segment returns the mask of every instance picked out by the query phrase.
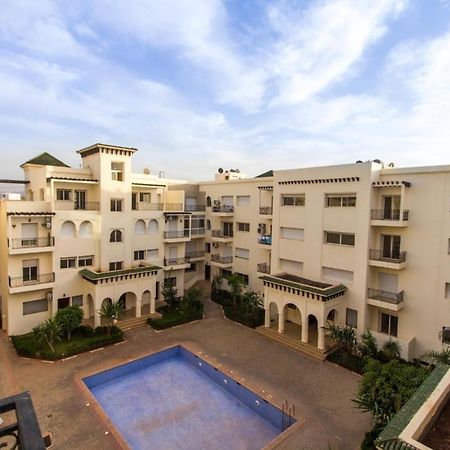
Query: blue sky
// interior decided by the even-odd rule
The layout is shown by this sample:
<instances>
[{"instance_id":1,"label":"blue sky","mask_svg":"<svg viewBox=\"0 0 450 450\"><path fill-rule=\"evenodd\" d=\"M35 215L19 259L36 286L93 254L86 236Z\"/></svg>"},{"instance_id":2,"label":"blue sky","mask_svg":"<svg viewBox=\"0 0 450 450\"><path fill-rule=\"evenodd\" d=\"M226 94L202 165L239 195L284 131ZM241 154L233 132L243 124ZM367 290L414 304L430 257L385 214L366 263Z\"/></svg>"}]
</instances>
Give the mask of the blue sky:
<instances>
[{"instance_id":1,"label":"blue sky","mask_svg":"<svg viewBox=\"0 0 450 450\"><path fill-rule=\"evenodd\" d=\"M20 177L19 163L46 150L76 168L80 162L75 150L97 142L138 147L133 170L149 167L155 173L163 169L166 175L190 180L211 178L217 167L239 168L251 177L267 170L351 162L378 158L401 166L450 163L450 0L270 0L132 0L70 0L2 0L0 19L0 177Z\"/></svg>"}]
</instances>

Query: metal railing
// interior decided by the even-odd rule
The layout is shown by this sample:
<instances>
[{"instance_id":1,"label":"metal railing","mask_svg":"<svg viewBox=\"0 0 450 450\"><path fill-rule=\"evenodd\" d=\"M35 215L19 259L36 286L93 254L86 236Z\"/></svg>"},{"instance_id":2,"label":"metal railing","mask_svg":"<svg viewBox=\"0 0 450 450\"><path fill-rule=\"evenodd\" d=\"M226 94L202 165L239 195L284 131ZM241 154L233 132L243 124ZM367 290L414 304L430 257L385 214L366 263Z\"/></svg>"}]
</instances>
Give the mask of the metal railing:
<instances>
[{"instance_id":1,"label":"metal railing","mask_svg":"<svg viewBox=\"0 0 450 450\"><path fill-rule=\"evenodd\" d=\"M186 257L182 256L183 257L165 258L164 259L164 266L169 266L183 264L189 262Z\"/></svg>"},{"instance_id":2,"label":"metal railing","mask_svg":"<svg viewBox=\"0 0 450 450\"><path fill-rule=\"evenodd\" d=\"M9 287L14 288L41 284L54 282L54 273L50 273L46 274L39 274L35 276L27 277L9 277Z\"/></svg>"},{"instance_id":3,"label":"metal railing","mask_svg":"<svg viewBox=\"0 0 450 450\"><path fill-rule=\"evenodd\" d=\"M271 207L260 207L260 214L263 215L272 215L273 211L273 208Z\"/></svg>"},{"instance_id":4,"label":"metal railing","mask_svg":"<svg viewBox=\"0 0 450 450\"><path fill-rule=\"evenodd\" d=\"M165 203L164 206L164 211L170 211L168 212L175 211L182 211L183 209L183 204L181 203Z\"/></svg>"},{"instance_id":5,"label":"metal railing","mask_svg":"<svg viewBox=\"0 0 450 450\"><path fill-rule=\"evenodd\" d=\"M211 256L211 261L223 264L231 264L233 261L233 256L222 256L218 254L214 254L212 255Z\"/></svg>"},{"instance_id":6,"label":"metal railing","mask_svg":"<svg viewBox=\"0 0 450 450\"><path fill-rule=\"evenodd\" d=\"M392 263L401 263L405 262L406 258L406 251L401 252L397 251L386 252L383 250L373 249L369 249L369 259L374 260L387 262Z\"/></svg>"},{"instance_id":7,"label":"metal railing","mask_svg":"<svg viewBox=\"0 0 450 450\"><path fill-rule=\"evenodd\" d=\"M381 301L393 304L398 304L403 302L404 296L404 291L397 292L397 293L386 291L376 289L368 288L368 297L372 299Z\"/></svg>"},{"instance_id":8,"label":"metal railing","mask_svg":"<svg viewBox=\"0 0 450 450\"><path fill-rule=\"evenodd\" d=\"M58 210L79 210L92 211L96 211L100 210L100 202L96 201L87 201L79 202L59 200L55 202L55 208Z\"/></svg>"},{"instance_id":9,"label":"metal railing","mask_svg":"<svg viewBox=\"0 0 450 450\"><path fill-rule=\"evenodd\" d=\"M47 236L49 237L24 238L15 238L9 240L9 245L11 249L33 248L46 247L54 246L54 237Z\"/></svg>"},{"instance_id":10,"label":"metal railing","mask_svg":"<svg viewBox=\"0 0 450 450\"><path fill-rule=\"evenodd\" d=\"M283 432L285 430L295 422L294 416L295 414L295 406L292 402L288 402L288 400L284 400L282 404L282 422L281 427Z\"/></svg>"},{"instance_id":11,"label":"metal railing","mask_svg":"<svg viewBox=\"0 0 450 450\"><path fill-rule=\"evenodd\" d=\"M186 260L188 261L191 259L195 258L204 257L205 255L205 251L203 250L200 250L196 251L186 252Z\"/></svg>"},{"instance_id":12,"label":"metal railing","mask_svg":"<svg viewBox=\"0 0 450 450\"><path fill-rule=\"evenodd\" d=\"M164 238L167 239L172 239L189 237L189 230L187 229L183 230L167 231L164 231Z\"/></svg>"},{"instance_id":13,"label":"metal railing","mask_svg":"<svg viewBox=\"0 0 450 450\"><path fill-rule=\"evenodd\" d=\"M205 228L191 228L191 235L204 235L205 233Z\"/></svg>"},{"instance_id":14,"label":"metal railing","mask_svg":"<svg viewBox=\"0 0 450 450\"><path fill-rule=\"evenodd\" d=\"M371 220L388 220L397 221L401 219L406 222L409 218L409 210L404 210L402 211L398 209L389 210L379 209L371 209Z\"/></svg>"},{"instance_id":15,"label":"metal railing","mask_svg":"<svg viewBox=\"0 0 450 450\"><path fill-rule=\"evenodd\" d=\"M188 212L205 211L205 205L201 205L195 204L197 205L185 205L184 210Z\"/></svg>"},{"instance_id":16,"label":"metal railing","mask_svg":"<svg viewBox=\"0 0 450 450\"><path fill-rule=\"evenodd\" d=\"M234 206L232 205L213 205L212 210L213 213L221 213L219 212L226 213L233 213L234 211Z\"/></svg>"},{"instance_id":17,"label":"metal railing","mask_svg":"<svg viewBox=\"0 0 450 450\"><path fill-rule=\"evenodd\" d=\"M211 236L214 238L233 238L233 232L231 231L226 232L226 233L222 230L212 230L211 232Z\"/></svg>"},{"instance_id":18,"label":"metal railing","mask_svg":"<svg viewBox=\"0 0 450 450\"><path fill-rule=\"evenodd\" d=\"M267 263L260 263L258 264L257 265L257 272L263 273L270 274L270 265Z\"/></svg>"},{"instance_id":19,"label":"metal railing","mask_svg":"<svg viewBox=\"0 0 450 450\"><path fill-rule=\"evenodd\" d=\"M162 211L163 209L163 203L154 203L142 202L138 202L134 204L132 204L132 210L143 211Z\"/></svg>"},{"instance_id":20,"label":"metal railing","mask_svg":"<svg viewBox=\"0 0 450 450\"><path fill-rule=\"evenodd\" d=\"M258 238L258 243L260 244L267 245L271 245L272 243L272 236L270 235L259 235Z\"/></svg>"}]
</instances>

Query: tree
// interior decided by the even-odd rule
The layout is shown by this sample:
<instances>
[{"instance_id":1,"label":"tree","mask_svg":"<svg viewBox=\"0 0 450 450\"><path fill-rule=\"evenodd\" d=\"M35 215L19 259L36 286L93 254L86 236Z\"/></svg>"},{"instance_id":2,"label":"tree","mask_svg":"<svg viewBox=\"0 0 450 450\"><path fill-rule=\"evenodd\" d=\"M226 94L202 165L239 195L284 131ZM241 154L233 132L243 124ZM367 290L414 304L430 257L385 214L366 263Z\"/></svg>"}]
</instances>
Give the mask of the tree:
<instances>
[{"instance_id":1,"label":"tree","mask_svg":"<svg viewBox=\"0 0 450 450\"><path fill-rule=\"evenodd\" d=\"M357 346L356 330L353 328L348 326L342 327L328 322L327 326L323 327L327 335L338 344L339 344L346 353L351 354L354 352Z\"/></svg>"},{"instance_id":2,"label":"tree","mask_svg":"<svg viewBox=\"0 0 450 450\"><path fill-rule=\"evenodd\" d=\"M214 297L219 293L222 288L223 281L224 279L222 275L220 274L218 274L214 276L211 283L211 296Z\"/></svg>"},{"instance_id":3,"label":"tree","mask_svg":"<svg viewBox=\"0 0 450 450\"><path fill-rule=\"evenodd\" d=\"M170 309L175 310L179 303L179 301L177 297L177 290L174 282L171 278L167 278L162 285L162 294L165 302L166 302Z\"/></svg>"},{"instance_id":4,"label":"tree","mask_svg":"<svg viewBox=\"0 0 450 450\"><path fill-rule=\"evenodd\" d=\"M450 365L450 345L444 345L441 351L437 352L438 351L431 351L425 354L422 358L428 361L435 363L440 363Z\"/></svg>"},{"instance_id":5,"label":"tree","mask_svg":"<svg viewBox=\"0 0 450 450\"><path fill-rule=\"evenodd\" d=\"M361 338L362 338L362 342L357 346L362 356L368 356L372 358L377 358L379 354L378 346L375 338L370 330L366 330L363 334Z\"/></svg>"},{"instance_id":6,"label":"tree","mask_svg":"<svg viewBox=\"0 0 450 450\"><path fill-rule=\"evenodd\" d=\"M233 308L236 309L237 305L237 300L240 296L242 289L243 284L243 280L241 276L235 273L230 275L226 278L226 279L230 288L231 292Z\"/></svg>"},{"instance_id":7,"label":"tree","mask_svg":"<svg viewBox=\"0 0 450 450\"><path fill-rule=\"evenodd\" d=\"M79 327L82 321L83 317L83 309L79 306L74 305L59 310L55 315L55 319L60 325L62 329L67 335L67 340L70 341L72 331Z\"/></svg>"},{"instance_id":8,"label":"tree","mask_svg":"<svg viewBox=\"0 0 450 450\"><path fill-rule=\"evenodd\" d=\"M183 301L185 309L191 311L200 307L201 302L200 298L201 294L202 291L198 288L193 287L190 289L185 293Z\"/></svg>"},{"instance_id":9,"label":"tree","mask_svg":"<svg viewBox=\"0 0 450 450\"><path fill-rule=\"evenodd\" d=\"M119 318L123 308L121 303L119 302L103 301L101 308L99 311L101 317L105 319L107 324L107 334L109 338L111 332L111 328L115 320Z\"/></svg>"},{"instance_id":10,"label":"tree","mask_svg":"<svg viewBox=\"0 0 450 450\"><path fill-rule=\"evenodd\" d=\"M372 358L368 358L365 365L364 372L355 401L360 409L371 412L375 423L383 425L387 424L413 394L425 379L428 374L428 370L423 367L403 363L398 360L393 360L387 363L383 363Z\"/></svg>"},{"instance_id":11,"label":"tree","mask_svg":"<svg viewBox=\"0 0 450 450\"><path fill-rule=\"evenodd\" d=\"M392 341L394 340L390 339L382 346L380 353L382 358L386 361L390 361L396 359L400 359L401 354L401 350L400 346L397 341Z\"/></svg>"},{"instance_id":12,"label":"tree","mask_svg":"<svg viewBox=\"0 0 450 450\"><path fill-rule=\"evenodd\" d=\"M241 306L249 312L254 315L258 309L262 309L263 307L263 300L259 294L254 291L250 291L243 294L241 302Z\"/></svg>"},{"instance_id":13,"label":"tree","mask_svg":"<svg viewBox=\"0 0 450 450\"><path fill-rule=\"evenodd\" d=\"M33 328L33 332L36 339L41 346L45 341L53 353L55 352L54 345L55 342L61 340L60 336L62 331L61 326L56 319L48 319L37 326Z\"/></svg>"}]
</instances>

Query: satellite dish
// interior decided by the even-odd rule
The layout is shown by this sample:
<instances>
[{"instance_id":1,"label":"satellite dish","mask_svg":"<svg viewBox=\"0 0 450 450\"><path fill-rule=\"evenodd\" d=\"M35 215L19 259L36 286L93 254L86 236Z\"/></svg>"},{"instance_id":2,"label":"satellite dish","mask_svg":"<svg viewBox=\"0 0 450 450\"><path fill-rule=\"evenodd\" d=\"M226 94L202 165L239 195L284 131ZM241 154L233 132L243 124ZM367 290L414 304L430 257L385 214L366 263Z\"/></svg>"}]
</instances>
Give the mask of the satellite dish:
<instances>
[{"instance_id":1,"label":"satellite dish","mask_svg":"<svg viewBox=\"0 0 450 450\"><path fill-rule=\"evenodd\" d=\"M394 163L392 162L391 161L388 165L388 167L393 168L394 167Z\"/></svg>"},{"instance_id":2,"label":"satellite dish","mask_svg":"<svg viewBox=\"0 0 450 450\"><path fill-rule=\"evenodd\" d=\"M364 162L361 160L357 160L356 163L359 164Z\"/></svg>"},{"instance_id":3,"label":"satellite dish","mask_svg":"<svg viewBox=\"0 0 450 450\"><path fill-rule=\"evenodd\" d=\"M149 175L150 173L150 169L148 168L144 168L143 172L145 175Z\"/></svg>"},{"instance_id":4,"label":"satellite dish","mask_svg":"<svg viewBox=\"0 0 450 450\"><path fill-rule=\"evenodd\" d=\"M235 169L235 171L236 173L240 173L240 170L239 169Z\"/></svg>"},{"instance_id":5,"label":"satellite dish","mask_svg":"<svg viewBox=\"0 0 450 450\"><path fill-rule=\"evenodd\" d=\"M223 172L223 168L219 168L218 171L219 174L222 174Z\"/></svg>"}]
</instances>

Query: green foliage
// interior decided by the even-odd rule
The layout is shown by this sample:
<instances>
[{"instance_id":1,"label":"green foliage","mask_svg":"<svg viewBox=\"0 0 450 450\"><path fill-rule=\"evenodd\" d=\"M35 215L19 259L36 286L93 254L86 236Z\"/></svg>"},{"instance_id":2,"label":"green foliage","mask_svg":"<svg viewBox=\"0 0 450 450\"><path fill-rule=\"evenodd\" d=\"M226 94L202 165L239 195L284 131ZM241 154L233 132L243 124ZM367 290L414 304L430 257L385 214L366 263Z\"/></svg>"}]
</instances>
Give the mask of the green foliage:
<instances>
[{"instance_id":1,"label":"green foliage","mask_svg":"<svg viewBox=\"0 0 450 450\"><path fill-rule=\"evenodd\" d=\"M379 424L375 424L371 431L365 433L365 437L362 443L361 444L361 450L376 450L375 443L375 441L380 434L384 427L383 425Z\"/></svg>"},{"instance_id":2,"label":"green foliage","mask_svg":"<svg viewBox=\"0 0 450 450\"><path fill-rule=\"evenodd\" d=\"M328 355L327 359L332 362L352 371L359 374L363 373L364 364L363 359L359 355L351 354L346 352L341 349L339 349Z\"/></svg>"},{"instance_id":3,"label":"green foliage","mask_svg":"<svg viewBox=\"0 0 450 450\"><path fill-rule=\"evenodd\" d=\"M401 354L401 350L400 346L397 341L393 341L392 339L389 339L389 341L385 342L380 351L380 359L384 360L385 361L390 361L396 359L400 359Z\"/></svg>"},{"instance_id":4,"label":"green foliage","mask_svg":"<svg viewBox=\"0 0 450 450\"><path fill-rule=\"evenodd\" d=\"M450 345L444 345L444 346L441 351L437 352L438 351L431 351L425 354L422 358L426 361L434 363L440 363L450 365Z\"/></svg>"},{"instance_id":5,"label":"green foliage","mask_svg":"<svg viewBox=\"0 0 450 450\"><path fill-rule=\"evenodd\" d=\"M55 351L54 346L55 342L61 340L61 336L62 330L61 326L56 319L48 319L37 326L33 328L32 332L36 341L40 346L45 342L53 353Z\"/></svg>"},{"instance_id":6,"label":"green foliage","mask_svg":"<svg viewBox=\"0 0 450 450\"><path fill-rule=\"evenodd\" d=\"M371 331L367 329L361 337L362 339L361 343L357 346L362 356L367 356L373 358L377 358L379 353L378 346L376 340Z\"/></svg>"},{"instance_id":7,"label":"green foliage","mask_svg":"<svg viewBox=\"0 0 450 450\"><path fill-rule=\"evenodd\" d=\"M211 296L213 296L217 294L222 288L223 281L224 279L222 275L220 274L218 274L214 276L211 282Z\"/></svg>"},{"instance_id":8,"label":"green foliage","mask_svg":"<svg viewBox=\"0 0 450 450\"><path fill-rule=\"evenodd\" d=\"M263 309L263 300L261 296L257 292L253 291L248 291L242 296L241 303L241 310L247 314L256 314L258 309Z\"/></svg>"},{"instance_id":9,"label":"green foliage","mask_svg":"<svg viewBox=\"0 0 450 450\"><path fill-rule=\"evenodd\" d=\"M226 279L231 292L232 302L233 308L237 308L237 302L241 295L243 284L243 280L241 276L235 273L234 273L225 278Z\"/></svg>"},{"instance_id":10,"label":"green foliage","mask_svg":"<svg viewBox=\"0 0 450 450\"><path fill-rule=\"evenodd\" d=\"M188 290L185 294L181 304L181 308L185 310L190 310L199 309L202 303L200 299L202 291L198 288L192 287L192 288Z\"/></svg>"},{"instance_id":11,"label":"green foliage","mask_svg":"<svg viewBox=\"0 0 450 450\"><path fill-rule=\"evenodd\" d=\"M404 363L396 359L384 364L377 360L367 357L364 369L364 374L359 387L356 402L359 408L371 412L375 422L384 425L395 415L416 390L428 375L428 370L423 367Z\"/></svg>"},{"instance_id":12,"label":"green foliage","mask_svg":"<svg viewBox=\"0 0 450 450\"><path fill-rule=\"evenodd\" d=\"M354 328L347 326L342 327L338 325L334 325L333 323L328 323L324 328L326 334L338 344L339 344L344 351L350 354L354 353L356 349L357 345L356 330Z\"/></svg>"},{"instance_id":13,"label":"green foliage","mask_svg":"<svg viewBox=\"0 0 450 450\"><path fill-rule=\"evenodd\" d=\"M199 301L196 305L195 308L187 309L181 306L177 309L172 309L166 306L159 308L158 311L164 316L160 319L153 319L149 318L147 322L151 327L157 330L161 330L186 323L201 319L203 318L203 303Z\"/></svg>"},{"instance_id":14,"label":"green foliage","mask_svg":"<svg viewBox=\"0 0 450 450\"><path fill-rule=\"evenodd\" d=\"M66 334L68 342L71 340L71 334L76 328L80 326L83 318L83 311L81 307L74 305L58 310L55 316L55 320L58 322L61 327L62 331Z\"/></svg>"},{"instance_id":15,"label":"green foliage","mask_svg":"<svg viewBox=\"0 0 450 450\"><path fill-rule=\"evenodd\" d=\"M118 320L122 312L123 308L122 304L118 302L112 302L104 301L99 312L101 317L105 319L107 324L107 334L109 338L111 332L111 328L115 320Z\"/></svg>"},{"instance_id":16,"label":"green foliage","mask_svg":"<svg viewBox=\"0 0 450 450\"><path fill-rule=\"evenodd\" d=\"M172 309L176 309L179 303L179 300L177 296L177 290L173 282L169 277L168 279L166 279L162 285L162 295L167 305Z\"/></svg>"}]
</instances>

